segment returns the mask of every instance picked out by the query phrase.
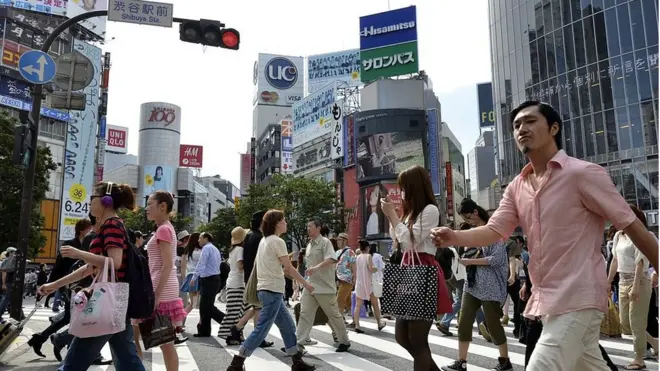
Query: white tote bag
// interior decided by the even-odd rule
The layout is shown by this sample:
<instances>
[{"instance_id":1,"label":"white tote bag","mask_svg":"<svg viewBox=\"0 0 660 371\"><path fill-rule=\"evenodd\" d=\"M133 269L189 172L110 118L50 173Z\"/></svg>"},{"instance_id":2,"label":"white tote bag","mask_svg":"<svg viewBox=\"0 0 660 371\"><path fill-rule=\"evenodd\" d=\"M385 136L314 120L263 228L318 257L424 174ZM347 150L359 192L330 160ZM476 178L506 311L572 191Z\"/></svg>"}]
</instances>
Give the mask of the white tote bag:
<instances>
[{"instance_id":1,"label":"white tote bag","mask_svg":"<svg viewBox=\"0 0 660 371\"><path fill-rule=\"evenodd\" d=\"M124 282L116 282L114 264L112 259L106 257L102 272L95 277L90 287L80 291L71 299L71 317L69 333L79 338L89 338L118 333L126 329L126 317L129 293L129 284ZM108 270L112 272L108 282Z\"/></svg>"}]
</instances>

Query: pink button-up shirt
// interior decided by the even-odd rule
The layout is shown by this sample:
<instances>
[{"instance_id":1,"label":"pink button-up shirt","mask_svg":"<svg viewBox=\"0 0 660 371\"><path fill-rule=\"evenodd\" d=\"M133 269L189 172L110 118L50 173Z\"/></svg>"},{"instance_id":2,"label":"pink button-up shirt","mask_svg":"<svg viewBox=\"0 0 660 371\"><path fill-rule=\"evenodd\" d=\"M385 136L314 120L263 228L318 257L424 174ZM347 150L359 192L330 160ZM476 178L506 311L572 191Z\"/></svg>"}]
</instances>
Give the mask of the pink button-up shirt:
<instances>
[{"instance_id":1,"label":"pink button-up shirt","mask_svg":"<svg viewBox=\"0 0 660 371\"><path fill-rule=\"evenodd\" d=\"M530 260L528 266L530 278L533 285L532 294L526 306L525 316L529 317L561 314L587 309L607 310L607 289L606 266L601 251L606 220L610 220L617 229L623 229L636 221L636 216L616 189L606 171L599 165L567 156L562 149L548 162L548 175L535 191L528 177L533 171L531 164L526 165L518 176L507 186L499 207L486 225L506 239L519 224L527 236Z\"/></svg>"}]
</instances>

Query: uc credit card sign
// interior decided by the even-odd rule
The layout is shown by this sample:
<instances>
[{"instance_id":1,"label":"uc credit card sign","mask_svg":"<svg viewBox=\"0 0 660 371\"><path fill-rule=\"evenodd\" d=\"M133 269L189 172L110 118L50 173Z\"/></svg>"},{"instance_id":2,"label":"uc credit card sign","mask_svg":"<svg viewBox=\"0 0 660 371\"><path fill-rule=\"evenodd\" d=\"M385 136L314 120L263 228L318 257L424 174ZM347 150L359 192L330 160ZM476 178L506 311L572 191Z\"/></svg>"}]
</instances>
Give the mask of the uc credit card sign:
<instances>
[{"instance_id":1,"label":"uc credit card sign","mask_svg":"<svg viewBox=\"0 0 660 371\"><path fill-rule=\"evenodd\" d=\"M365 50L418 40L417 39L416 5L408 7L360 17L360 50Z\"/></svg>"}]
</instances>

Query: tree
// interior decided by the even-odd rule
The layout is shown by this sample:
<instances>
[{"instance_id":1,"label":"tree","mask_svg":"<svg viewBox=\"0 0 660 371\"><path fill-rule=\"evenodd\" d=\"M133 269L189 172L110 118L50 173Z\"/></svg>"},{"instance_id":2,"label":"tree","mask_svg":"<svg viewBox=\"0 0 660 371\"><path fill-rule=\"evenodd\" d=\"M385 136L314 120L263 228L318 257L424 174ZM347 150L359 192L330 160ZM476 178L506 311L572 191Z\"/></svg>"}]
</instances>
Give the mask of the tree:
<instances>
[{"instance_id":1,"label":"tree","mask_svg":"<svg viewBox=\"0 0 660 371\"><path fill-rule=\"evenodd\" d=\"M138 207L134 210L121 209L118 214L124 221L126 228L136 231L140 231L144 234L148 234L154 230L154 222L146 219L145 211L143 207ZM174 228L177 233L188 228L192 225L192 218L188 217L184 217L181 213L178 213L170 220Z\"/></svg>"},{"instance_id":2,"label":"tree","mask_svg":"<svg viewBox=\"0 0 660 371\"><path fill-rule=\"evenodd\" d=\"M18 226L21 213L21 201L24 178L24 172L22 167L13 165L11 161L14 147L14 127L18 124L17 120L9 117L4 112L0 114L0 189L2 193L0 200L0 252L10 246L17 246L19 234ZM33 188L33 209L31 213L31 227L29 238L28 258L34 258L41 252L46 242L46 238L40 233L44 220L40 213L41 201L45 199L49 186L49 180L50 172L55 170L57 166L53 161L49 147L39 147L36 152L36 170Z\"/></svg>"},{"instance_id":3,"label":"tree","mask_svg":"<svg viewBox=\"0 0 660 371\"><path fill-rule=\"evenodd\" d=\"M201 226L196 230L199 232L207 232L214 236L215 245L220 248L230 246L231 242L231 230L238 226L237 215L235 208L226 208L224 209L219 209L213 219L208 223Z\"/></svg>"},{"instance_id":4,"label":"tree","mask_svg":"<svg viewBox=\"0 0 660 371\"><path fill-rule=\"evenodd\" d=\"M342 232L343 216L336 211L342 206L337 201L334 183L328 183L319 179L295 177L277 174L266 184L254 184L250 186L247 196L241 198L238 210L238 221L240 225L249 226L252 214L260 210L277 209L284 211L288 226L287 237L299 247L304 246L308 240L306 227L309 220L319 219L331 229L337 232Z\"/></svg>"}]
</instances>

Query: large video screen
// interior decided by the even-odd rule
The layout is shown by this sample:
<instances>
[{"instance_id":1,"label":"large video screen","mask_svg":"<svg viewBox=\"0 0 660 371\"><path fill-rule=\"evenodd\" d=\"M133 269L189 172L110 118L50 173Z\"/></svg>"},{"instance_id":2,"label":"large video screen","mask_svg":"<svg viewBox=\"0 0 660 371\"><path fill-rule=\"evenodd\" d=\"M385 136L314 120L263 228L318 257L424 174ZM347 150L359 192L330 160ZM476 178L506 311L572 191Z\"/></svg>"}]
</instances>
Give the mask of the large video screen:
<instances>
[{"instance_id":1,"label":"large video screen","mask_svg":"<svg viewBox=\"0 0 660 371\"><path fill-rule=\"evenodd\" d=\"M422 132L411 131L409 132L401 132L379 133L357 138L357 180L362 181L370 179L394 178L401 172L406 169L415 165L425 166L424 159L423 136Z\"/></svg>"},{"instance_id":2,"label":"large video screen","mask_svg":"<svg viewBox=\"0 0 660 371\"><path fill-rule=\"evenodd\" d=\"M363 200L363 210L362 214L363 218L363 224L362 235L367 238L381 238L385 235L389 235L389 222L383 213L381 208L380 199L389 196L394 204L400 219L403 213L402 204L401 193L396 183L380 183L370 185L361 189Z\"/></svg>"}]
</instances>

